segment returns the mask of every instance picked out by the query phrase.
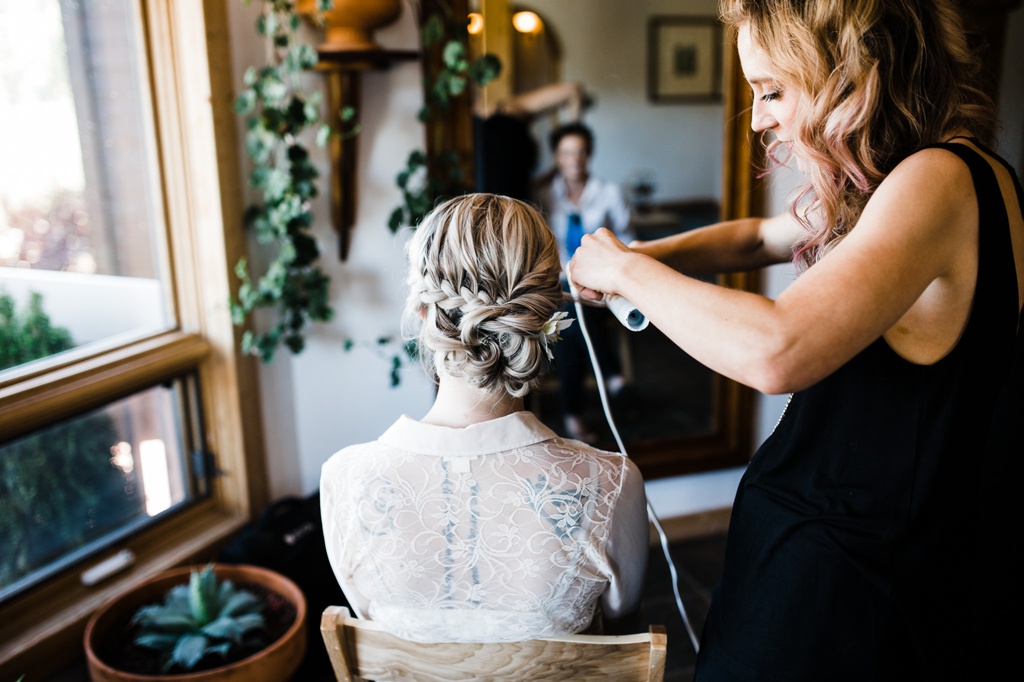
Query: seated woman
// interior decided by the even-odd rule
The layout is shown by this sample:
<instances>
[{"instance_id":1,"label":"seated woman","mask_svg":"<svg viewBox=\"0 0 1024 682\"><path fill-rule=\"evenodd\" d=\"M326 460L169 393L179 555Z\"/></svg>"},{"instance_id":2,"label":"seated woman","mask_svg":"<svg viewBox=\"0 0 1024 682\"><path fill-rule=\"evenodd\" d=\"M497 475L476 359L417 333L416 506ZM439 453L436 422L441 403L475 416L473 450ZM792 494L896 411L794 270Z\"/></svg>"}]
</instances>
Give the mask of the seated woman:
<instances>
[{"instance_id":1,"label":"seated woman","mask_svg":"<svg viewBox=\"0 0 1024 682\"><path fill-rule=\"evenodd\" d=\"M422 222L408 246L410 291L405 320L415 325L421 357L439 385L434 405L420 421L403 416L376 441L344 448L324 464L321 481L321 504L328 557L351 607L361 617L378 621L394 633L415 641L511 641L576 633L589 629L599 602L606 632L614 630L638 610L648 554L648 525L643 481L636 466L623 455L601 451L580 442L560 438L524 408L524 397L547 366L559 330L563 328L559 257L554 238L539 214L525 203L498 195L474 194L443 202Z\"/></svg>"}]
</instances>

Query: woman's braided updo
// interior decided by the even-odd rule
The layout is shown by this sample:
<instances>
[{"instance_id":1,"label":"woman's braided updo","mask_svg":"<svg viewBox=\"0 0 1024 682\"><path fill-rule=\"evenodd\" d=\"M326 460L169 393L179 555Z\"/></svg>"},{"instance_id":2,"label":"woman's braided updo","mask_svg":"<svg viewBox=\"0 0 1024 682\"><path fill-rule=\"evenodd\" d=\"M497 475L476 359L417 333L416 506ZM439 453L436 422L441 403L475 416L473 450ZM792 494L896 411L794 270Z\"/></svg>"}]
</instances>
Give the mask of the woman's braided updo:
<instances>
[{"instance_id":1,"label":"woman's braided updo","mask_svg":"<svg viewBox=\"0 0 1024 682\"><path fill-rule=\"evenodd\" d=\"M407 246L409 296L405 309L406 335L416 339L425 367L436 377L439 372L464 379L473 385L490 391L502 390L515 397L525 396L546 367L546 355L542 339L544 326L561 307L564 297L559 283L560 263L553 234L537 211L521 201L491 194L472 194L451 199L436 207L422 222Z\"/></svg>"}]
</instances>

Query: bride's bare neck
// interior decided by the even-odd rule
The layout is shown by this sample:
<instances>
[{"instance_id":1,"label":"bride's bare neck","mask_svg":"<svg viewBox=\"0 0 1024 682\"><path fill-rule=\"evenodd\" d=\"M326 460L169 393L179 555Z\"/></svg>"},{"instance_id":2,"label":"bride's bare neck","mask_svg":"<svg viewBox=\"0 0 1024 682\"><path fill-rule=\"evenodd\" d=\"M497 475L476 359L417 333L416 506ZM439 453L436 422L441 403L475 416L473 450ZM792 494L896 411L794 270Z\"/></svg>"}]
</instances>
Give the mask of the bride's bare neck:
<instances>
[{"instance_id":1,"label":"bride's bare neck","mask_svg":"<svg viewBox=\"0 0 1024 682\"><path fill-rule=\"evenodd\" d=\"M455 428L460 428L505 416L524 409L524 399L511 396L504 391L486 391L470 385L462 379L441 374L436 398L432 407L420 421L424 423Z\"/></svg>"}]
</instances>

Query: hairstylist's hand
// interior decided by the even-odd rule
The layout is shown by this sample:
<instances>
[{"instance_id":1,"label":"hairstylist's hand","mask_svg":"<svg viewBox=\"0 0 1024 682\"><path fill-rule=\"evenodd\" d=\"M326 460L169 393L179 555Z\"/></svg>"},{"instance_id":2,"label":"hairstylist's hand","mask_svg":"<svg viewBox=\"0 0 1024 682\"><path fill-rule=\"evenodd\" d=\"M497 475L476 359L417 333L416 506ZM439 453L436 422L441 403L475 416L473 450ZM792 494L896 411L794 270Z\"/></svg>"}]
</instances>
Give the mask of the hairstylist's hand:
<instances>
[{"instance_id":1,"label":"hairstylist's hand","mask_svg":"<svg viewBox=\"0 0 1024 682\"><path fill-rule=\"evenodd\" d=\"M601 300L605 294L618 293L616 282L618 275L626 265L627 257L633 252L626 246L607 228L600 228L594 233L584 235L581 242L569 264L570 278L582 297L592 300Z\"/></svg>"}]
</instances>

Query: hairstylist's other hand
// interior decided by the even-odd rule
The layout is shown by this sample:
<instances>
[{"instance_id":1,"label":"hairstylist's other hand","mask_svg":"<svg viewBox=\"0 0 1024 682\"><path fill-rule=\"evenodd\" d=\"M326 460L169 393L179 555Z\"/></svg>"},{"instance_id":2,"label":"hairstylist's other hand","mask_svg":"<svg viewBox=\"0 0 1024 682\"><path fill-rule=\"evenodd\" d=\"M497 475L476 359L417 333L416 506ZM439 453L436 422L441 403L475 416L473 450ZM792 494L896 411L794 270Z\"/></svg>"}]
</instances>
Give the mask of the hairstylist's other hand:
<instances>
[{"instance_id":1,"label":"hairstylist's other hand","mask_svg":"<svg viewBox=\"0 0 1024 682\"><path fill-rule=\"evenodd\" d=\"M570 278L582 297L591 300L601 300L605 294L618 293L616 282L618 275L626 265L626 257L633 252L617 238L614 233L606 228L600 228L594 233L584 235L581 242L569 264Z\"/></svg>"}]
</instances>

